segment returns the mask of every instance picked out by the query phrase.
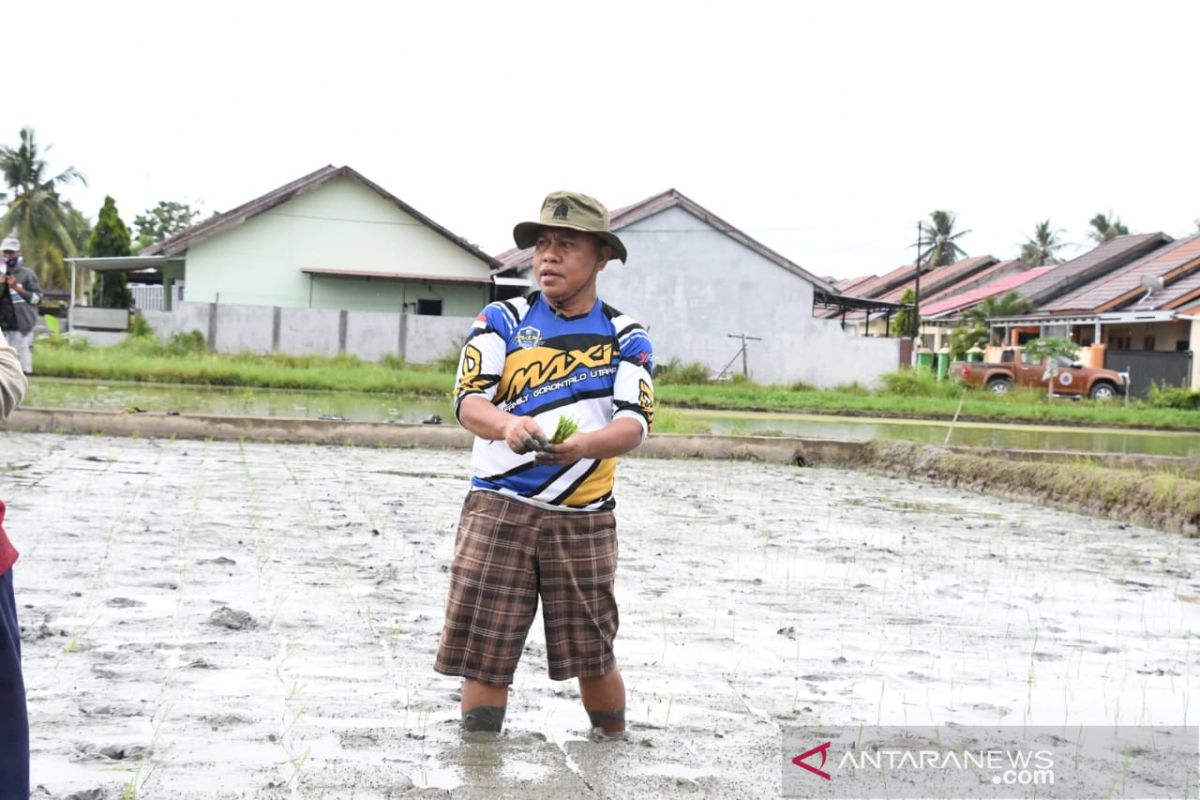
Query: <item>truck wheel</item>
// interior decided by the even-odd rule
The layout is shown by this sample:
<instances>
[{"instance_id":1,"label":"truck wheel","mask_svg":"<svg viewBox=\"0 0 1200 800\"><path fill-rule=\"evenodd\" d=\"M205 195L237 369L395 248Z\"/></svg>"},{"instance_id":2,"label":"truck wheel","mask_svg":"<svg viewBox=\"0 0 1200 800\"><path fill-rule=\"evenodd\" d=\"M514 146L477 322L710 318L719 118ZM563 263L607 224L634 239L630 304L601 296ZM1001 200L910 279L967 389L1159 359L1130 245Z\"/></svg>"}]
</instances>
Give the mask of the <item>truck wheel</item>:
<instances>
[{"instance_id":1,"label":"truck wheel","mask_svg":"<svg viewBox=\"0 0 1200 800\"><path fill-rule=\"evenodd\" d=\"M994 378L988 382L987 389L997 395L1005 395L1011 392L1014 384L1011 379L1003 377Z\"/></svg>"},{"instance_id":2,"label":"truck wheel","mask_svg":"<svg viewBox=\"0 0 1200 800\"><path fill-rule=\"evenodd\" d=\"M1093 387L1090 393L1090 397L1094 400L1106 401L1113 399L1116 395L1115 387L1110 382L1097 382Z\"/></svg>"}]
</instances>

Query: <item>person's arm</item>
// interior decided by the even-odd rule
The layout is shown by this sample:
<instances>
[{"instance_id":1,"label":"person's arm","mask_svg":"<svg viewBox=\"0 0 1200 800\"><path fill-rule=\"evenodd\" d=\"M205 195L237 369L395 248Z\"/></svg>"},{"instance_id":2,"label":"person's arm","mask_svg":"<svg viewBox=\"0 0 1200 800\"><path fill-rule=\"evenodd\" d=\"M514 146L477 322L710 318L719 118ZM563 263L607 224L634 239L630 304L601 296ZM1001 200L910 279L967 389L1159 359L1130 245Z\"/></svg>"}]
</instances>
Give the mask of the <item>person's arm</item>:
<instances>
[{"instance_id":1,"label":"person's arm","mask_svg":"<svg viewBox=\"0 0 1200 800\"><path fill-rule=\"evenodd\" d=\"M459 403L458 418L463 427L481 438L495 441L503 440L514 453L522 454L548 447L548 436L534 418L514 415L498 408L481 393L464 397Z\"/></svg>"},{"instance_id":2,"label":"person's arm","mask_svg":"<svg viewBox=\"0 0 1200 800\"><path fill-rule=\"evenodd\" d=\"M22 282L23 286L22 297L32 306L38 306L42 297L42 290L39 280L34 272L29 269L25 269L25 276L26 280Z\"/></svg>"},{"instance_id":3,"label":"person's arm","mask_svg":"<svg viewBox=\"0 0 1200 800\"><path fill-rule=\"evenodd\" d=\"M610 424L596 431L575 433L559 444L546 445L535 457L539 462L565 464L573 463L584 458L597 459L614 458L636 449L645 439L653 419L653 385L651 373L653 366L653 352L650 340L641 326L621 316L615 322L629 324L621 328L620 356L613 388L613 415Z\"/></svg>"},{"instance_id":4,"label":"person's arm","mask_svg":"<svg viewBox=\"0 0 1200 800\"><path fill-rule=\"evenodd\" d=\"M16 353L14 349L0 340L0 419L6 418L17 408L23 397L26 387L26 380Z\"/></svg>"}]
</instances>

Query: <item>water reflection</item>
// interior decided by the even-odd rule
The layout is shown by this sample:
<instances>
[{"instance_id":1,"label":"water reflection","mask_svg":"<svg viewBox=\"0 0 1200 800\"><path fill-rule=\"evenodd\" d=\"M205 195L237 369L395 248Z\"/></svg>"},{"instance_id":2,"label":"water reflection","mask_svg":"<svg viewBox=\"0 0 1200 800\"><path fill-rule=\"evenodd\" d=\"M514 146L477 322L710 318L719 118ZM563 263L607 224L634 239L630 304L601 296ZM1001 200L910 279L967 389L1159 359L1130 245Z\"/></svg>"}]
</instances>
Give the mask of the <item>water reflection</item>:
<instances>
[{"instance_id":1,"label":"water reflection","mask_svg":"<svg viewBox=\"0 0 1200 800\"><path fill-rule=\"evenodd\" d=\"M316 418L329 417L359 421L418 423L436 415L452 424L453 416L448 398L416 398L406 395L253 389L66 380L34 377L24 404L33 407L199 413L224 415ZM953 427L949 444L1001 448L1061 450L1200 457L1200 435L1192 433L959 423ZM948 422L867 419L794 414L674 410L708 426L713 434L742 435L779 435L850 440L906 440L937 445L947 441Z\"/></svg>"}]
</instances>

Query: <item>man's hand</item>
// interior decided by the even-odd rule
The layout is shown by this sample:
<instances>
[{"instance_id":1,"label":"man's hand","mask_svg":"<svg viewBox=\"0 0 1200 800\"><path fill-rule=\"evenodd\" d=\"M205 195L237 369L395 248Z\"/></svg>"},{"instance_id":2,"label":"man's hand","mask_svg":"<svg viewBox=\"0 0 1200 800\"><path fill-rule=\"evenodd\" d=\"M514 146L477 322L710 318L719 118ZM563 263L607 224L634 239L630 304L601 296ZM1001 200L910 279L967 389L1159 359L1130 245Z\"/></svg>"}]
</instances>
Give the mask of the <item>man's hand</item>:
<instances>
[{"instance_id":1,"label":"man's hand","mask_svg":"<svg viewBox=\"0 0 1200 800\"><path fill-rule=\"evenodd\" d=\"M535 459L538 463L547 464L572 464L588 457L587 448L589 434L577 432L558 444L548 444L539 452L535 454Z\"/></svg>"},{"instance_id":2,"label":"man's hand","mask_svg":"<svg viewBox=\"0 0 1200 800\"><path fill-rule=\"evenodd\" d=\"M514 453L521 455L533 451L541 451L549 446L549 440L539 424L532 417L522 416L514 416L505 427L504 441Z\"/></svg>"}]
</instances>

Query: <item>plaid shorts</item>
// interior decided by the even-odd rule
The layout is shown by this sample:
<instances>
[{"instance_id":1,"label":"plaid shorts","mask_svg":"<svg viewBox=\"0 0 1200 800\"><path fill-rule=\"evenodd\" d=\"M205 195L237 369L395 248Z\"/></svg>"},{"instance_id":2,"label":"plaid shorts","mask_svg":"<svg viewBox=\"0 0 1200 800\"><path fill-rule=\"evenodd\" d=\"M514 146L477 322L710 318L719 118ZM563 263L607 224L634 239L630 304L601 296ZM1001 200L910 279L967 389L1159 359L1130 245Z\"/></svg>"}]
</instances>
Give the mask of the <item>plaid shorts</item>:
<instances>
[{"instance_id":1,"label":"plaid shorts","mask_svg":"<svg viewBox=\"0 0 1200 800\"><path fill-rule=\"evenodd\" d=\"M469 491L463 506L453 558L445 624L435 665L435 671L503 686L511 683L541 595L550 679L600 676L614 669L613 643L619 623L614 587L617 558L616 522L611 511L579 512L552 512L491 491Z\"/></svg>"}]
</instances>

